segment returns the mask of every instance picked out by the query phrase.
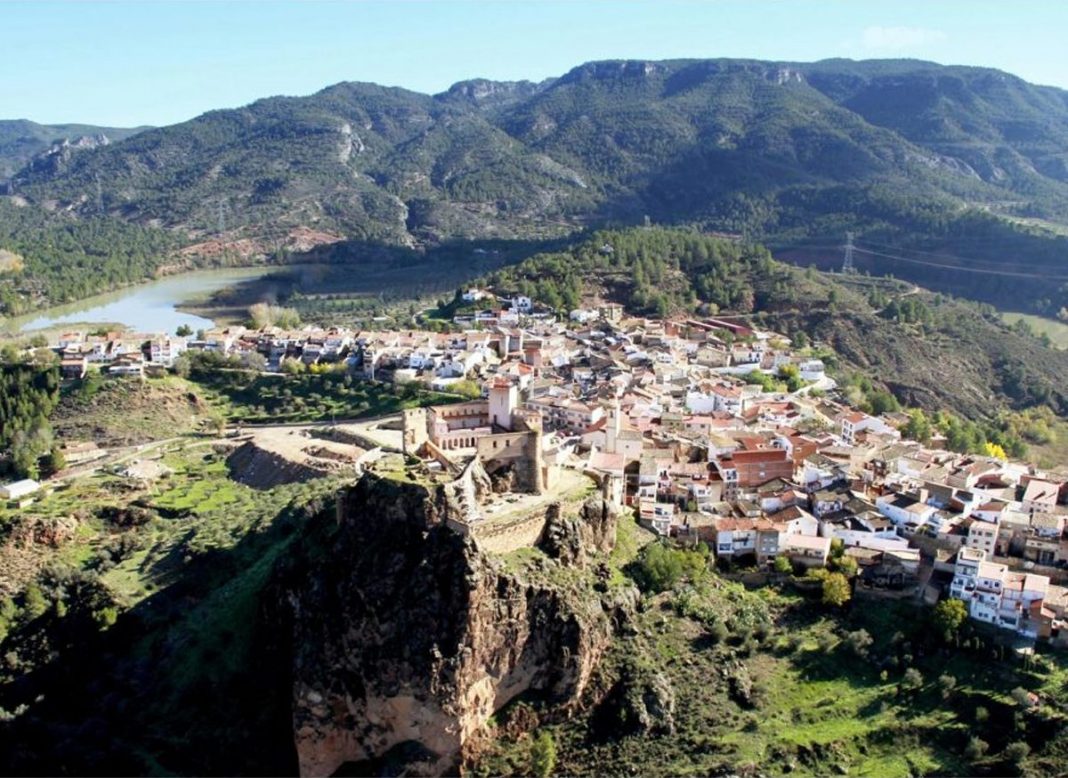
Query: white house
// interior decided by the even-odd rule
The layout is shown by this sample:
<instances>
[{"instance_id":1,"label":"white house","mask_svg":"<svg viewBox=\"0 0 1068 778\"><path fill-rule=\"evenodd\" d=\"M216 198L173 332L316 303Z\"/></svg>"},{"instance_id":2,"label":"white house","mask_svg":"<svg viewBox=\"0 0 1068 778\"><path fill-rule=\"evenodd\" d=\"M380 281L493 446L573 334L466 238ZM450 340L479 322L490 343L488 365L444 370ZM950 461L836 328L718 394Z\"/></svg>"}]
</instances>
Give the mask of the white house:
<instances>
[{"instance_id":1,"label":"white house","mask_svg":"<svg viewBox=\"0 0 1068 778\"><path fill-rule=\"evenodd\" d=\"M897 527L908 533L925 525L936 513L937 509L905 495L890 493L877 497L876 506L879 512L888 519Z\"/></svg>"},{"instance_id":2,"label":"white house","mask_svg":"<svg viewBox=\"0 0 1068 778\"><path fill-rule=\"evenodd\" d=\"M830 538L796 534L788 534L780 537L780 544L781 552L793 562L809 567L825 565L829 554L831 542Z\"/></svg>"},{"instance_id":3,"label":"white house","mask_svg":"<svg viewBox=\"0 0 1068 778\"><path fill-rule=\"evenodd\" d=\"M1051 512L1055 510L1059 493L1059 484L1032 478L1027 484L1021 502L1022 510L1032 515L1037 512Z\"/></svg>"},{"instance_id":4,"label":"white house","mask_svg":"<svg viewBox=\"0 0 1068 778\"><path fill-rule=\"evenodd\" d=\"M742 555L756 552L757 544L757 524L755 520L746 518L726 518L717 522L716 529L716 555L729 557L735 555Z\"/></svg>"},{"instance_id":5,"label":"white house","mask_svg":"<svg viewBox=\"0 0 1068 778\"><path fill-rule=\"evenodd\" d=\"M825 365L820 359L810 359L801 362L799 365L799 375L803 380L811 382L821 381L825 376Z\"/></svg>"},{"instance_id":6,"label":"white house","mask_svg":"<svg viewBox=\"0 0 1068 778\"><path fill-rule=\"evenodd\" d=\"M19 500L35 493L40 489L40 485L37 481L30 479L25 479L0 485L0 499L9 500Z\"/></svg>"},{"instance_id":7,"label":"white house","mask_svg":"<svg viewBox=\"0 0 1068 778\"><path fill-rule=\"evenodd\" d=\"M986 553L980 549L966 547L959 550L950 591L952 596L967 603L970 617L1032 637L1037 636L1037 622L1041 616L1042 605L1049 588L1049 578L1040 575L1012 572L1004 565L986 561Z\"/></svg>"},{"instance_id":8,"label":"white house","mask_svg":"<svg viewBox=\"0 0 1068 778\"><path fill-rule=\"evenodd\" d=\"M855 434L865 430L880 434L897 434L896 430L881 419L858 411L853 411L839 416L838 421L841 436L845 442L851 445L855 443Z\"/></svg>"},{"instance_id":9,"label":"white house","mask_svg":"<svg viewBox=\"0 0 1068 778\"><path fill-rule=\"evenodd\" d=\"M988 557L993 555L999 532L999 522L972 521L968 529L968 533L965 543L967 547L982 550Z\"/></svg>"},{"instance_id":10,"label":"white house","mask_svg":"<svg viewBox=\"0 0 1068 778\"><path fill-rule=\"evenodd\" d=\"M666 536L670 533L670 529L675 512L675 505L672 503L658 502L644 499L639 506L639 514L641 522L654 531L661 535Z\"/></svg>"},{"instance_id":11,"label":"white house","mask_svg":"<svg viewBox=\"0 0 1068 778\"><path fill-rule=\"evenodd\" d=\"M441 354L427 349L415 349L409 354L408 361L408 367L415 370L424 369L433 369L438 363Z\"/></svg>"},{"instance_id":12,"label":"white house","mask_svg":"<svg viewBox=\"0 0 1068 778\"><path fill-rule=\"evenodd\" d=\"M176 338L164 337L155 339L150 342L150 361L154 363L161 364L165 366L169 366L173 365L178 356L186 350L188 341L184 338Z\"/></svg>"},{"instance_id":13,"label":"white house","mask_svg":"<svg viewBox=\"0 0 1068 778\"><path fill-rule=\"evenodd\" d=\"M889 551L902 551L909 548L908 541L895 535L888 536L884 533L862 531L840 527L836 527L831 530L831 537L842 541L846 548L852 547L884 552Z\"/></svg>"},{"instance_id":14,"label":"white house","mask_svg":"<svg viewBox=\"0 0 1068 778\"><path fill-rule=\"evenodd\" d=\"M686 407L691 413L701 415L710 414L716 411L722 411L735 415L740 415L744 409L744 399L741 387L721 384L715 386L688 390L685 399Z\"/></svg>"}]
</instances>

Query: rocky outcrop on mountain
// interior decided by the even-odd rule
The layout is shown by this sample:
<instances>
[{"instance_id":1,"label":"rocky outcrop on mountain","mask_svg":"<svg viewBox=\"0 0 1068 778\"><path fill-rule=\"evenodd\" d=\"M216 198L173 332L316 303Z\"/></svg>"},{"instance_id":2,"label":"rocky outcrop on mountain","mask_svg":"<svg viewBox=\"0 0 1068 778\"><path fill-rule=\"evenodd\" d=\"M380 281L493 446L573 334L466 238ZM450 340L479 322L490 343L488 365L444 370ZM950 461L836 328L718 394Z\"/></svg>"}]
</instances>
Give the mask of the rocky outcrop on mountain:
<instances>
[{"instance_id":1,"label":"rocky outcrop on mountain","mask_svg":"<svg viewBox=\"0 0 1068 778\"><path fill-rule=\"evenodd\" d=\"M340 499L336 521L324 521L277 570L266 612L292 673L294 739L301 775L327 775L342 768L363 773L385 770L427 775L446 773L476 754L487 736L489 717L520 694L531 693L558 711L573 710L613 636L619 605L587 589L545 576L531 582L479 548L475 539L448 527L465 509L456 494L439 485L418 483L369 473ZM614 513L589 503L580 512L587 529L565 521L567 528L608 550L614 541Z\"/></svg>"},{"instance_id":2,"label":"rocky outcrop on mountain","mask_svg":"<svg viewBox=\"0 0 1068 778\"><path fill-rule=\"evenodd\" d=\"M591 497L583 505L578 515L564 515L559 504L550 506L540 547L551 557L567 565L584 566L592 553L608 553L615 546L618 514L614 506L597 497Z\"/></svg>"},{"instance_id":3,"label":"rocky outcrop on mountain","mask_svg":"<svg viewBox=\"0 0 1068 778\"><path fill-rule=\"evenodd\" d=\"M27 171L39 173L57 174L63 170L76 152L94 149L109 145L111 142L107 135L100 133L80 136L73 139L65 138L55 143L47 150L41 153L31 160L27 167Z\"/></svg>"}]
</instances>

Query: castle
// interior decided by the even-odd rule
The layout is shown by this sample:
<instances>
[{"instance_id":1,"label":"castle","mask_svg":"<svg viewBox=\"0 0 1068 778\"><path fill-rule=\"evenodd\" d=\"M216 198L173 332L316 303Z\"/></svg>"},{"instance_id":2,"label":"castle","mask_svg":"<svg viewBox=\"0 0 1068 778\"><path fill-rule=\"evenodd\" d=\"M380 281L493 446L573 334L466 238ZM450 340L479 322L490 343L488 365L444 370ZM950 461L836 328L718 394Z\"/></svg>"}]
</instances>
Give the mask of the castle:
<instances>
[{"instance_id":1,"label":"castle","mask_svg":"<svg viewBox=\"0 0 1068 778\"><path fill-rule=\"evenodd\" d=\"M457 472L476 457L491 477L508 474L508 490L541 495L551 488L556 476L556 467L545 463L541 416L538 412L520 408L518 402L518 388L509 379L501 377L488 384L488 398L462 403L405 410L403 416L403 453Z\"/></svg>"}]
</instances>

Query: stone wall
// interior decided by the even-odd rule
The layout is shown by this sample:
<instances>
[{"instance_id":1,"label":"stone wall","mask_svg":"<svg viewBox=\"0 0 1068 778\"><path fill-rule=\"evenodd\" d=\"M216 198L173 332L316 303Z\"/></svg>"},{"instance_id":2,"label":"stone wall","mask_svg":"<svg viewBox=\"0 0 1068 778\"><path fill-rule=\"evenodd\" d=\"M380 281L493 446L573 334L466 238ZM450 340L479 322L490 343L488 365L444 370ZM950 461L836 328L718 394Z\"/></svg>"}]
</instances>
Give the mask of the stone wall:
<instances>
[{"instance_id":1,"label":"stone wall","mask_svg":"<svg viewBox=\"0 0 1068 778\"><path fill-rule=\"evenodd\" d=\"M405 454L415 456L420 449L428 441L428 411L424 408L415 408L402 411L403 427L402 447Z\"/></svg>"},{"instance_id":2,"label":"stone wall","mask_svg":"<svg viewBox=\"0 0 1068 778\"><path fill-rule=\"evenodd\" d=\"M502 555L524 548L534 547L543 535L547 520L546 511L539 511L508 523L491 521L484 521L471 526L470 533L475 539L478 546L481 550L495 554Z\"/></svg>"},{"instance_id":3,"label":"stone wall","mask_svg":"<svg viewBox=\"0 0 1068 778\"><path fill-rule=\"evenodd\" d=\"M546 481L541 452L541 433L537 430L497 434L483 437L477 440L477 455L485 463L487 470L491 473L500 466L514 464L516 477L515 484L516 490L541 495L546 489Z\"/></svg>"}]
</instances>

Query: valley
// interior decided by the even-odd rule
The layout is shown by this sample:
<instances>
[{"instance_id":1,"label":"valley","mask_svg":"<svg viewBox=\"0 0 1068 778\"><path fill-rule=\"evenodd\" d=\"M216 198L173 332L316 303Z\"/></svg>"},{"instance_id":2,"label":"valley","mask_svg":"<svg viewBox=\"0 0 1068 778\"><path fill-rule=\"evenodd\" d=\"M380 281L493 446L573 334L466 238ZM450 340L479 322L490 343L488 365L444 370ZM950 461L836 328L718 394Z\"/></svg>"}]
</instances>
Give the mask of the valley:
<instances>
[{"instance_id":1,"label":"valley","mask_svg":"<svg viewBox=\"0 0 1068 778\"><path fill-rule=\"evenodd\" d=\"M843 50L887 59L683 58L682 21L702 52L761 2L711 24L722 3L657 4L634 47L619 20L650 13L643 3L467 4L453 26L448 2L398 10L396 4L99 4L50 13L48 60L25 58L25 34L11 37L24 69L4 99L59 97L42 117L88 109L101 124L0 120L0 773L7 775L806 776L1040 776L1065 774L1068 743L1068 92L989 67L934 64L919 54L969 45L994 7L957 9L929 27L847 26L875 8L807 13L777 57L810 50L818 19ZM663 51L663 59L582 59L609 51ZM330 41L343 32L347 67L331 64ZM548 57L580 36L583 58ZM103 83L130 109L98 98ZM383 66L399 53L409 76Z\"/></svg>"},{"instance_id":2,"label":"valley","mask_svg":"<svg viewBox=\"0 0 1068 778\"><path fill-rule=\"evenodd\" d=\"M1068 222L1068 183L1061 158L1066 104L1061 90L1033 85L996 71L911 61L786 63L748 60L593 61L540 84L467 81L435 96L349 81L307 97L267 98L240 109L213 112L175 126L144 130L107 145L72 150L51 166L27 166L9 176L0 206L1 247L23 256L24 270L0 281L0 307L9 314L143 279L164 264L200 267L330 256L347 262L386 251L422 254L456 241L547 241L593 227L657 223L746 236L784 254L839 246L847 229L889 254L938 253L966 266L1039 277L1014 280L1011 295L998 276L947 271L869 255L862 268L1010 308L1027 299L1026 311L1053 316L1068 300L1056 279L1067 241L1058 226ZM86 245L104 273L87 277L77 269ZM44 242L57 247L48 260L38 252ZM50 274L49 266L68 267L66 278Z\"/></svg>"},{"instance_id":3,"label":"valley","mask_svg":"<svg viewBox=\"0 0 1068 778\"><path fill-rule=\"evenodd\" d=\"M973 399L945 370L966 336L990 359L996 344L1042 355L1053 372L1060 354L973 304L950 301L901 281L796 269L773 261L764 249L684 230L643 229L606 232L495 269L419 316L434 329L211 329L200 347L162 333L142 348L145 375L112 374L106 361L35 402L63 446L44 452L38 467L60 467L29 499L18 498L0 513L4 661L0 701L13 748L0 748L5 770L75 765L77 771L228 773L441 770L457 764L476 775L530 771L551 752L554 769L574 773L767 771L806 775L1043 772L1062 754L1065 675L1057 616L1000 628L975 615L944 638L932 625L931 588L945 592L964 576L960 562L993 505L1005 505L997 563L1003 575L1047 580L1043 609L1061 612L1064 570L1014 555L1032 520L1018 508L1040 484L1059 484L1063 427L1048 405L1060 402L1053 379L1043 405L975 378ZM972 478L990 505L924 509L925 527L883 532L914 483L950 491ZM20 370L48 375L47 348L26 343ZM941 370L873 360L908 348ZM737 486L728 473L754 456L780 476L749 470ZM1027 439L1052 460L1042 468L1003 453L1027 455ZM750 530L775 538L777 553L745 546ZM972 400L979 423L945 412ZM560 322L543 300L583 313ZM829 577L841 575L845 594L828 601ZM624 388L615 401L597 396L607 381ZM96 347L90 335L60 352ZM1017 386L1035 394L1042 372ZM695 292L706 300L702 312L687 308ZM402 683L409 702L399 705L392 683ZM496 321L463 326L488 310ZM1061 515L1056 489L1046 510ZM146 369L168 354L170 369Z\"/></svg>"}]
</instances>

